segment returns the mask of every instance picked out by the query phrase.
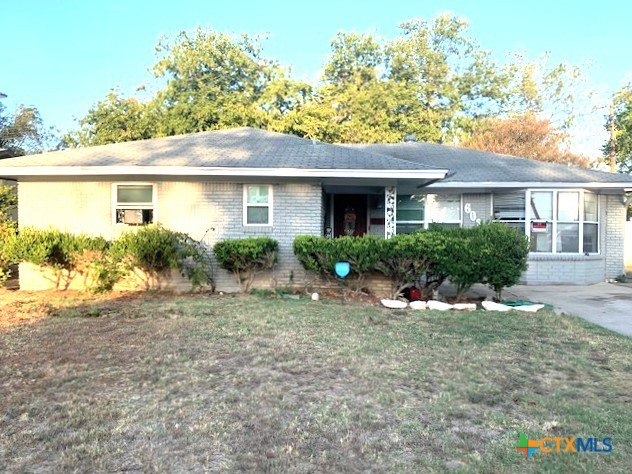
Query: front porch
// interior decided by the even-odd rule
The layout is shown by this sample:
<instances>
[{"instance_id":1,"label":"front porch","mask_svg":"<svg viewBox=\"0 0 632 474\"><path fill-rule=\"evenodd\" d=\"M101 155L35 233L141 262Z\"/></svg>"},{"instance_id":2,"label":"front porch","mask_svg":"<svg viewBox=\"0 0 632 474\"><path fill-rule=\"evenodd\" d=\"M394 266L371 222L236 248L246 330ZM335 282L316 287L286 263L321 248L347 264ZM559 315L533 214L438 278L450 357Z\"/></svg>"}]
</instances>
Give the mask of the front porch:
<instances>
[{"instance_id":1,"label":"front porch","mask_svg":"<svg viewBox=\"0 0 632 474\"><path fill-rule=\"evenodd\" d=\"M444 226L463 226L463 197L461 193L441 194L429 193L426 184L414 186L410 185L374 186L324 186L323 205L324 226L323 235L329 237L373 235L378 237L389 238L398 233L413 233L432 224L440 224ZM472 224L480 218L470 210L467 214ZM468 203L467 209L472 208L472 204Z\"/></svg>"},{"instance_id":2,"label":"front porch","mask_svg":"<svg viewBox=\"0 0 632 474\"><path fill-rule=\"evenodd\" d=\"M380 237L389 238L395 234L397 192L395 186L384 187L374 186L330 186L324 188L324 236L330 237L371 235Z\"/></svg>"}]
</instances>

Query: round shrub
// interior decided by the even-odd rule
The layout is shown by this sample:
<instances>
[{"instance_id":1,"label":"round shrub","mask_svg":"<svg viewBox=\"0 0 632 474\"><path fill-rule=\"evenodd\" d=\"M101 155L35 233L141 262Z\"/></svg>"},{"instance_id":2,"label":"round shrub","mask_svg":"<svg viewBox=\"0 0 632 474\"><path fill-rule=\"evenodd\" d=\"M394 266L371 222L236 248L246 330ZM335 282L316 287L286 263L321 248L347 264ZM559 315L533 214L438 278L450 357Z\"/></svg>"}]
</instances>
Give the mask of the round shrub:
<instances>
[{"instance_id":1,"label":"round shrub","mask_svg":"<svg viewBox=\"0 0 632 474\"><path fill-rule=\"evenodd\" d=\"M252 284L257 273L272 269L278 260L278 242L268 237L259 237L255 238L229 239L219 242L214 247L214 254L221 267L233 273L239 285L242 292L248 292Z\"/></svg>"}]
</instances>

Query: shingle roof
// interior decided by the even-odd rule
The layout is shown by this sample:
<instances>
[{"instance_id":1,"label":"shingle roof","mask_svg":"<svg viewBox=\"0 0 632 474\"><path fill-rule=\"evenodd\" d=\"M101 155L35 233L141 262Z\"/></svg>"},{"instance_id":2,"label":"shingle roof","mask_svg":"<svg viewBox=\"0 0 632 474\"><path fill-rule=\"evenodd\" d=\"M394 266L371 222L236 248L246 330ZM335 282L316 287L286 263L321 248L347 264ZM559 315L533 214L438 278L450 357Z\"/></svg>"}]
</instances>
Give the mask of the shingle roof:
<instances>
[{"instance_id":1,"label":"shingle roof","mask_svg":"<svg viewBox=\"0 0 632 474\"><path fill-rule=\"evenodd\" d=\"M451 173L440 183L453 183L462 182L468 185L475 183L531 182L596 183L632 183L632 176L592 170L538 161L506 155L451 146L417 142L405 142L407 143L386 144L348 145L352 148L393 156L417 164L449 169Z\"/></svg>"},{"instance_id":2,"label":"shingle roof","mask_svg":"<svg viewBox=\"0 0 632 474\"><path fill-rule=\"evenodd\" d=\"M370 170L426 170L435 168L368 151L317 142L289 135L246 127L214 131L83 148L79 148L9 159L0 161L0 169L15 167L62 166L100 167L117 166L215 167L224 168L284 168L320 170L327 169Z\"/></svg>"},{"instance_id":3,"label":"shingle roof","mask_svg":"<svg viewBox=\"0 0 632 474\"><path fill-rule=\"evenodd\" d=\"M151 169L144 174L158 167L165 169L202 169L211 174L217 169L260 173L277 173L285 168L288 177L299 170L348 170L345 176L353 178L356 172L364 171L385 177L389 171L399 173L399 180L403 177L420 178L423 173L443 176L447 168L451 173L439 183L469 186L478 183L608 183L612 186L619 184L632 187L632 176L602 172L536 161L517 157L442 145L413 142L392 144L340 145L326 144L279 133L245 127L91 147L79 148L0 160L0 176L19 176L18 170L37 170L36 175L59 169L81 169L81 174L90 174L92 169L118 169L120 174L133 174L142 167Z\"/></svg>"}]
</instances>

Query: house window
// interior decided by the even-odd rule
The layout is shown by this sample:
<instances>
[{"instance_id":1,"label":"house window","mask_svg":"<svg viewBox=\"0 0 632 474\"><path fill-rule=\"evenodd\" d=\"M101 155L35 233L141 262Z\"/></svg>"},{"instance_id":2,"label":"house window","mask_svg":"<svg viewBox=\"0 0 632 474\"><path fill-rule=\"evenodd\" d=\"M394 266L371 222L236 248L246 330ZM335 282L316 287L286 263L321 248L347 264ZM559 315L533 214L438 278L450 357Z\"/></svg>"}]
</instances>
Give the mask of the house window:
<instances>
[{"instance_id":1,"label":"house window","mask_svg":"<svg viewBox=\"0 0 632 474\"><path fill-rule=\"evenodd\" d=\"M553 192L546 192L538 191L530 193L530 230L528 231L530 238L531 252L553 252Z\"/></svg>"},{"instance_id":2,"label":"house window","mask_svg":"<svg viewBox=\"0 0 632 474\"><path fill-rule=\"evenodd\" d=\"M244 225L272 225L272 185L244 185Z\"/></svg>"},{"instance_id":3,"label":"house window","mask_svg":"<svg viewBox=\"0 0 632 474\"><path fill-rule=\"evenodd\" d=\"M531 253L599 253L598 237L599 233L598 212L598 196L582 190L555 190L547 191L536 190L528 192L495 194L493 204L494 218L520 230L529 236Z\"/></svg>"},{"instance_id":4,"label":"house window","mask_svg":"<svg viewBox=\"0 0 632 474\"><path fill-rule=\"evenodd\" d=\"M403 234L412 233L422 229L427 228L431 224L436 224L447 227L457 227L461 225L461 199L460 195L443 195L431 194L423 195L398 195L396 211L396 228L398 234Z\"/></svg>"},{"instance_id":5,"label":"house window","mask_svg":"<svg viewBox=\"0 0 632 474\"><path fill-rule=\"evenodd\" d=\"M447 195L427 194L428 218L428 223L440 225L442 227L459 227L461 224L461 195Z\"/></svg>"},{"instance_id":6,"label":"house window","mask_svg":"<svg viewBox=\"0 0 632 474\"><path fill-rule=\"evenodd\" d=\"M398 195L396 209L396 230L397 234L404 234L413 233L425 227L426 223L425 217L426 199L426 195Z\"/></svg>"},{"instance_id":7,"label":"house window","mask_svg":"<svg viewBox=\"0 0 632 474\"><path fill-rule=\"evenodd\" d=\"M144 225L154 222L155 204L155 186L152 184L133 183L135 184L113 184L114 206L114 220L116 224L137 225Z\"/></svg>"},{"instance_id":8,"label":"house window","mask_svg":"<svg viewBox=\"0 0 632 474\"><path fill-rule=\"evenodd\" d=\"M509 226L517 229L524 234L525 230L525 195L524 191L519 193L502 193L493 195L493 215L495 220L503 222Z\"/></svg>"},{"instance_id":9,"label":"house window","mask_svg":"<svg viewBox=\"0 0 632 474\"><path fill-rule=\"evenodd\" d=\"M583 192L583 220L582 229L583 233L582 244L582 251L585 253L599 253L598 238L598 196L591 193Z\"/></svg>"}]
</instances>

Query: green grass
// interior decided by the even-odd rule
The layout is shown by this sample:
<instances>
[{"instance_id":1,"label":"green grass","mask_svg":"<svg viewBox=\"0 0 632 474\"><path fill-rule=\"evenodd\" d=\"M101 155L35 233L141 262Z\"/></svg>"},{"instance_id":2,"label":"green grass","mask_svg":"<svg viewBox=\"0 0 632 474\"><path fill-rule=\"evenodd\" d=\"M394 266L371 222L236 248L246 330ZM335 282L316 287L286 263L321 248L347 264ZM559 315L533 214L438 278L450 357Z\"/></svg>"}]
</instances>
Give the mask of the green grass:
<instances>
[{"instance_id":1,"label":"green grass","mask_svg":"<svg viewBox=\"0 0 632 474\"><path fill-rule=\"evenodd\" d=\"M30 324L4 327L0 335L0 470L156 471L253 470L288 472L445 472L629 472L632 465L632 340L573 318L547 312L537 315L392 311L366 305L250 297L149 296L117 299L49 299L44 309L52 316ZM613 437L612 453L550 454L537 452L528 460L514 449L521 432L531 437Z\"/></svg>"}]
</instances>

